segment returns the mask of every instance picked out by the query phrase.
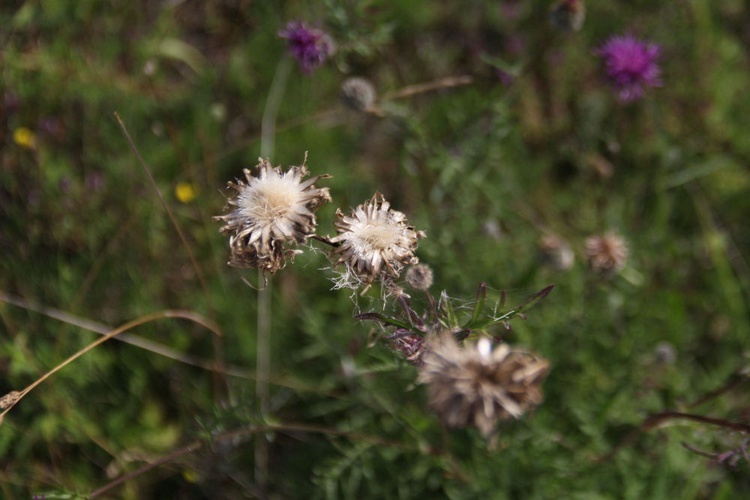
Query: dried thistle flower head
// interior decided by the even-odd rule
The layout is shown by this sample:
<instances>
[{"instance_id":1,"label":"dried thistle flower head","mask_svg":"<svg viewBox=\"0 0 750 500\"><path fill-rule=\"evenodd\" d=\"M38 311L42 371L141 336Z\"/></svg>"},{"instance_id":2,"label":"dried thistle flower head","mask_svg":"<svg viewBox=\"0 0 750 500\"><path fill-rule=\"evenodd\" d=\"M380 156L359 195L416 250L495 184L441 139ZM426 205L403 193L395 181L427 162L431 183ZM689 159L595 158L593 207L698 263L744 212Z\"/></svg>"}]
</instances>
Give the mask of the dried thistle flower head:
<instances>
[{"instance_id":1,"label":"dried thistle flower head","mask_svg":"<svg viewBox=\"0 0 750 500\"><path fill-rule=\"evenodd\" d=\"M520 417L540 404L543 398L541 385L549 369L548 361L527 352L513 349L506 344L500 344L493 349L488 338L481 338L476 344L460 347L450 335L440 335L432 344L424 356L419 378L420 382L428 385L430 405L446 425L453 427L476 426L485 438L492 435L497 421Z\"/></svg>"},{"instance_id":2,"label":"dried thistle flower head","mask_svg":"<svg viewBox=\"0 0 750 500\"><path fill-rule=\"evenodd\" d=\"M287 258L293 257L296 252L286 247L286 242L303 243L315 232L317 224L314 212L324 203L332 200L327 188L315 188L314 183L328 175L319 175L303 181L308 174L304 161L302 166L293 166L284 173L280 167L273 168L268 160L259 159L256 177L248 169L244 170L247 183L239 180L235 183L230 182L227 186L237 192L236 197L228 201L229 206L235 207L230 213L213 218L226 224L219 230L224 234L228 234L231 251L229 265L245 268L257 268L271 274L284 267Z\"/></svg>"},{"instance_id":3,"label":"dried thistle flower head","mask_svg":"<svg viewBox=\"0 0 750 500\"><path fill-rule=\"evenodd\" d=\"M365 291L376 279L397 278L404 266L419 263L414 253L418 245L418 239L425 237L424 232L415 230L409 225L405 214L391 209L389 204L380 193L376 193L372 198L353 210L350 216L346 216L338 209L336 215L337 219L334 224L338 234L328 240L338 247L331 254L335 258L334 267L343 264L347 267L340 286L355 288L360 284L365 284Z\"/></svg>"},{"instance_id":4,"label":"dried thistle flower head","mask_svg":"<svg viewBox=\"0 0 750 500\"><path fill-rule=\"evenodd\" d=\"M589 264L592 269L603 274L607 274L616 273L624 267L628 259L629 251L627 244L623 237L617 234L611 232L604 235L597 235L587 238L585 242L585 249Z\"/></svg>"},{"instance_id":5,"label":"dried thistle flower head","mask_svg":"<svg viewBox=\"0 0 750 500\"><path fill-rule=\"evenodd\" d=\"M570 269L573 265L575 260L575 256L571 247L562 239L555 235L547 234L541 238L539 245L543 263L554 270L563 271Z\"/></svg>"},{"instance_id":6,"label":"dried thistle flower head","mask_svg":"<svg viewBox=\"0 0 750 500\"><path fill-rule=\"evenodd\" d=\"M407 270L405 278L408 284L414 289L426 291L433 285L433 273L431 268L426 264L420 263L411 267Z\"/></svg>"}]
</instances>

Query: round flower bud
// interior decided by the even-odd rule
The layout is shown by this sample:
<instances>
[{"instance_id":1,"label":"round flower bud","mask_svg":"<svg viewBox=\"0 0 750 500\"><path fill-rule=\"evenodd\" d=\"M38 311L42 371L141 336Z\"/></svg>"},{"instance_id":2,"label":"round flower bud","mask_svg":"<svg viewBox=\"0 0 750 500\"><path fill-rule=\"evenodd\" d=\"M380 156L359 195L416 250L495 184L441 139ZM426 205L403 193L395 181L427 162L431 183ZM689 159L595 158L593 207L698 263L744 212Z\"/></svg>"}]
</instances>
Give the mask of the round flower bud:
<instances>
[{"instance_id":1,"label":"round flower bud","mask_svg":"<svg viewBox=\"0 0 750 500\"><path fill-rule=\"evenodd\" d=\"M414 289L426 291L433 285L433 273L431 268L425 264L418 264L410 267L407 271L405 277L408 284Z\"/></svg>"},{"instance_id":2,"label":"round flower bud","mask_svg":"<svg viewBox=\"0 0 750 500\"><path fill-rule=\"evenodd\" d=\"M369 109L374 105L376 98L376 90L372 83L367 79L359 77L351 77L344 81L341 87L341 98L344 105L353 110L362 111Z\"/></svg>"}]
</instances>

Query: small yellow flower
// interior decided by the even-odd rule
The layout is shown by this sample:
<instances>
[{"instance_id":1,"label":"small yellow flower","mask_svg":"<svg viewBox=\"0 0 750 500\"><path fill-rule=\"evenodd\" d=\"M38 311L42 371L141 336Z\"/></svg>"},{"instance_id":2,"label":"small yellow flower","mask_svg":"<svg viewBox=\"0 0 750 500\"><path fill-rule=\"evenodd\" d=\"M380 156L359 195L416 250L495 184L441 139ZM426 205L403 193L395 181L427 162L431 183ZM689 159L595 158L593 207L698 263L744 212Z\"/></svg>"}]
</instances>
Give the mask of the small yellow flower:
<instances>
[{"instance_id":1,"label":"small yellow flower","mask_svg":"<svg viewBox=\"0 0 750 500\"><path fill-rule=\"evenodd\" d=\"M13 137L15 143L24 148L29 149L34 149L36 141L36 137L33 131L25 127L21 127L14 130Z\"/></svg>"},{"instance_id":2,"label":"small yellow flower","mask_svg":"<svg viewBox=\"0 0 750 500\"><path fill-rule=\"evenodd\" d=\"M186 204L192 202L197 196L197 191L195 187L191 184L187 182L179 182L175 187L175 195L177 199L181 202Z\"/></svg>"}]
</instances>

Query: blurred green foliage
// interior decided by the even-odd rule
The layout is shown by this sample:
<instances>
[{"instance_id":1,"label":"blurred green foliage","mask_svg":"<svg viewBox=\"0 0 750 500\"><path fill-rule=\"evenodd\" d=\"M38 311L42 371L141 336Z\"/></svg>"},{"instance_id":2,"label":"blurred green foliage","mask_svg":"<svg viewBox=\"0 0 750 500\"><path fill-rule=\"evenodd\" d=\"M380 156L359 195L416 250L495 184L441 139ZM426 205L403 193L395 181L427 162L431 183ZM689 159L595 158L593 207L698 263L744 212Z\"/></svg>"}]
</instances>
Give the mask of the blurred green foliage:
<instances>
[{"instance_id":1,"label":"blurred green foliage","mask_svg":"<svg viewBox=\"0 0 750 500\"><path fill-rule=\"evenodd\" d=\"M743 460L735 468L682 446L719 454L742 445L741 434L683 420L633 435L647 416L670 409L747 423L750 407L746 385L739 384L702 404L690 406L745 372L750 334L749 296L750 141L747 132L750 42L746 28L750 12L745 2L588 2L583 30L559 33L548 22L549 1L451 2L328 0L321 2L267 2L246 0L41 2L16 0L0 6L0 90L0 291L2 394L21 389L97 337L81 327L40 314L39 306L114 327L154 310L187 309L218 322L221 352L209 331L176 318L147 324L130 332L208 362L221 356L248 376L222 376L116 340L105 343L37 387L6 416L0 428L0 494L6 499L83 497L127 473L133 476L107 494L120 498L300 498L739 498L750 486ZM371 323L354 321L349 293L332 291L324 253L307 251L273 279L272 394L270 413L262 414L253 393L257 292L241 282L256 275L225 267L229 248L211 217L223 211L222 188L261 155L262 117L280 65L289 57L277 32L290 20L302 20L329 31L339 46L334 58L309 76L293 70L282 89L272 163L298 166L306 153L313 174L329 173L333 203L319 211L320 234L333 234L334 205L346 211L379 191L428 235L417 254L435 270L436 286L470 309L478 283L509 292L509 304L518 303L551 282L555 291L523 321L515 320L507 341L530 347L551 361L545 401L532 417L505 425L491 448L475 430L445 430L430 412L416 370L379 344L367 346ZM663 84L635 103L622 105L609 87L594 49L610 36L627 32L662 45ZM604 280L585 265L584 238L613 229L629 240L630 261L620 274ZM339 86L349 76L369 77L381 96L382 116L346 110L339 101ZM113 113L120 115L187 237L200 274L124 138ZM556 234L572 245L577 261L568 271L543 266L538 249L543 234ZM253 440L269 440L268 491L259 490L253 474ZM408 86L468 75L472 83L399 96ZM138 474L137 469L196 441L201 447ZM190 183L198 196L185 204L174 195L177 183ZM232 440L220 436L255 425L276 426ZM357 300L357 312L381 307L375 292ZM675 359L659 357L665 344Z\"/></svg>"}]
</instances>

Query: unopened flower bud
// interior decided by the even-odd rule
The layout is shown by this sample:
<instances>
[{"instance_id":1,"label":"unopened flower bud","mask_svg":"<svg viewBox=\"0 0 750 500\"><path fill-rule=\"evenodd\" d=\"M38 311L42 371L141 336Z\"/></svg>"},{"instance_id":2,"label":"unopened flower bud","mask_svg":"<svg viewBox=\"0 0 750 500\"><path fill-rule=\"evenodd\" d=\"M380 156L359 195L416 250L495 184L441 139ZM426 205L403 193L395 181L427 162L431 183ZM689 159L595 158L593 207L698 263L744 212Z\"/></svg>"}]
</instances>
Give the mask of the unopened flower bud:
<instances>
[{"instance_id":1,"label":"unopened flower bud","mask_svg":"<svg viewBox=\"0 0 750 500\"><path fill-rule=\"evenodd\" d=\"M367 79L359 77L351 77L344 81L341 88L341 98L343 103L348 107L354 110L361 111L367 110L374 105L376 98L376 90L372 83Z\"/></svg>"}]
</instances>

